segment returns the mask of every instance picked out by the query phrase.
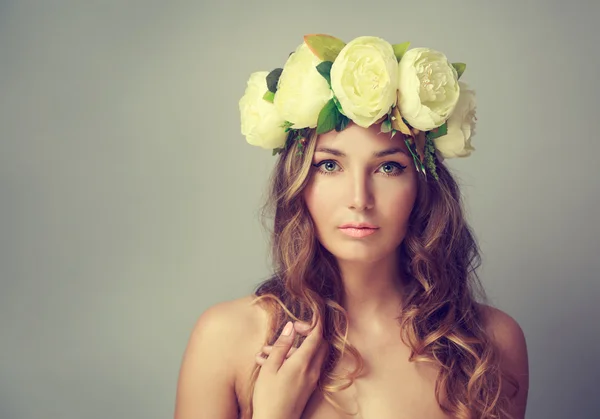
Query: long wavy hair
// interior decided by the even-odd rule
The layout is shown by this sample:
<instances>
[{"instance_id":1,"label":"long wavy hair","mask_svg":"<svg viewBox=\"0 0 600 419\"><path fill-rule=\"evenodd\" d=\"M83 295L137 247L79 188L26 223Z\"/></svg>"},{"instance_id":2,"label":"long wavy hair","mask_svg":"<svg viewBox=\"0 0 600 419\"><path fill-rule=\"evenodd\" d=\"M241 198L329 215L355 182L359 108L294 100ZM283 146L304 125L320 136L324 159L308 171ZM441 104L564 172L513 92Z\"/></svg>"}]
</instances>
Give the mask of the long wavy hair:
<instances>
[{"instance_id":1,"label":"long wavy hair","mask_svg":"<svg viewBox=\"0 0 600 419\"><path fill-rule=\"evenodd\" d=\"M402 309L398 317L401 327L401 339L411 349L409 361L433 363L439 367L434 396L443 412L459 419L512 418L508 411L510 399L502 390L504 377L517 388L511 398L518 393L518 382L501 371L499 353L484 327L484 314L478 302L487 304L487 297L476 272L481 263L480 251L473 234L464 217L460 192L457 183L443 163L437 161L439 181L419 176L415 205L409 217L405 238L397 248L399 267L408 280L403 289ZM348 331L347 313L343 306L343 284L336 258L317 241L316 229L302 196L310 176L312 159L318 136L313 128L307 136L303 154L299 156L293 141L287 141L288 146L279 156L271 176L266 201L261 209L261 221L269 233L273 276L257 285L253 293L254 299L269 314L270 324L266 345L273 345L288 320L309 322L314 326L318 320L323 321L323 337L329 345L329 353L323 366L316 390L339 411L349 414L332 397L333 393L349 388L363 370L364 362L358 350L347 341ZM253 417L252 396L260 366L255 364L250 379L245 411L240 413L244 419ZM356 368L347 374L334 374L334 369L346 352L356 360ZM299 346L305 337L297 335L294 346ZM442 401L441 390L446 397Z\"/></svg>"}]
</instances>

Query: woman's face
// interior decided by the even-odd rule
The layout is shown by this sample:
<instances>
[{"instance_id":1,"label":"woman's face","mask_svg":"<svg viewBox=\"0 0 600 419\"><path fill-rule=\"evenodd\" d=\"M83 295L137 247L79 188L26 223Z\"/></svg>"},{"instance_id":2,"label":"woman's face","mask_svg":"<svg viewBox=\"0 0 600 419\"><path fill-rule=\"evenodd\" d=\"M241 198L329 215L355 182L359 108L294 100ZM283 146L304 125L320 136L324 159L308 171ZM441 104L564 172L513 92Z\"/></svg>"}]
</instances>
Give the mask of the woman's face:
<instances>
[{"instance_id":1,"label":"woman's face","mask_svg":"<svg viewBox=\"0 0 600 419\"><path fill-rule=\"evenodd\" d=\"M407 228L407 222L415 201L417 189L417 176L412 158L399 133L390 140L390 134L379 133L380 125L363 128L351 122L342 132L333 131L318 136L309 182L303 193L306 204L316 227L319 242L338 259L371 262L379 260L396 249L404 238ZM362 237L353 237L340 228L345 223L371 223L377 227L372 234Z\"/></svg>"}]
</instances>

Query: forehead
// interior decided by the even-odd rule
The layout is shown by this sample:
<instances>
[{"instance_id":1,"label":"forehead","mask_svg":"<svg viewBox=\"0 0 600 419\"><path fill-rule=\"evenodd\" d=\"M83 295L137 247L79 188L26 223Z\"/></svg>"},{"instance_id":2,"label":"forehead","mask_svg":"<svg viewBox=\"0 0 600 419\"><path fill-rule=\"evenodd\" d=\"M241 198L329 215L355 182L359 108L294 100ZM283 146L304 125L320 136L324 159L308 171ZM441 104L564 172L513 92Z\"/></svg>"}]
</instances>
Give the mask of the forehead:
<instances>
[{"instance_id":1,"label":"forehead","mask_svg":"<svg viewBox=\"0 0 600 419\"><path fill-rule=\"evenodd\" d=\"M315 153L320 151L318 150L333 149L341 151L347 155L361 155L366 154L370 156L374 153L392 148L400 149L405 154L410 155L407 147L400 133L396 133L393 137L391 133L384 133L380 132L381 124L374 124L366 129L351 122L343 131L339 132L333 130L324 134L320 134L317 138Z\"/></svg>"}]
</instances>

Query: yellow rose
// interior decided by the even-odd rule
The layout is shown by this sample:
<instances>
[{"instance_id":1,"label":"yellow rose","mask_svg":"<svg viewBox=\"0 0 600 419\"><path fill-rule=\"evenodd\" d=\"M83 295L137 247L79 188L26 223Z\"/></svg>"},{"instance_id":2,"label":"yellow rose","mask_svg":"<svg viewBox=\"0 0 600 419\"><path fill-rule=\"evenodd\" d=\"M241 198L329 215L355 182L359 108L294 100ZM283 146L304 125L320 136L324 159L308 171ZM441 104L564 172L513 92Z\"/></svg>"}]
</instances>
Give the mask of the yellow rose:
<instances>
[{"instance_id":1,"label":"yellow rose","mask_svg":"<svg viewBox=\"0 0 600 419\"><path fill-rule=\"evenodd\" d=\"M475 134L476 120L475 112L476 110L475 91L469 89L466 83L460 82L460 97L454 110L447 122L447 134L434 139L435 148L446 158L463 157L469 156L475 149L471 145L471 137Z\"/></svg>"},{"instance_id":2,"label":"yellow rose","mask_svg":"<svg viewBox=\"0 0 600 419\"><path fill-rule=\"evenodd\" d=\"M249 144L267 149L282 148L285 144L287 136L285 129L281 127L285 121L278 112L274 104L263 99L264 95L268 89L266 81L267 71L259 71L251 74L247 82L247 86L244 94L239 103L239 107L241 119L241 132L245 137Z\"/></svg>"},{"instance_id":3,"label":"yellow rose","mask_svg":"<svg viewBox=\"0 0 600 419\"><path fill-rule=\"evenodd\" d=\"M293 123L291 129L309 128L316 128L320 111L331 98L333 94L325 78L316 70L316 66L320 64L321 60L315 56L305 43L302 43L288 59L279 78L277 89L274 99L274 104L281 116L286 120Z\"/></svg>"},{"instance_id":4,"label":"yellow rose","mask_svg":"<svg viewBox=\"0 0 600 419\"><path fill-rule=\"evenodd\" d=\"M361 127L367 128L387 113L395 102L398 83L398 63L391 44L381 38L370 36L362 36L355 39L345 45L333 63L330 74L332 89L342 108L345 115Z\"/></svg>"},{"instance_id":5,"label":"yellow rose","mask_svg":"<svg viewBox=\"0 0 600 419\"><path fill-rule=\"evenodd\" d=\"M411 126L422 131L428 131L440 126L446 121L454 109L458 100L460 92L457 72L443 53L427 48L415 48L407 51L399 62L398 83L399 92L398 103L400 112Z\"/></svg>"}]
</instances>

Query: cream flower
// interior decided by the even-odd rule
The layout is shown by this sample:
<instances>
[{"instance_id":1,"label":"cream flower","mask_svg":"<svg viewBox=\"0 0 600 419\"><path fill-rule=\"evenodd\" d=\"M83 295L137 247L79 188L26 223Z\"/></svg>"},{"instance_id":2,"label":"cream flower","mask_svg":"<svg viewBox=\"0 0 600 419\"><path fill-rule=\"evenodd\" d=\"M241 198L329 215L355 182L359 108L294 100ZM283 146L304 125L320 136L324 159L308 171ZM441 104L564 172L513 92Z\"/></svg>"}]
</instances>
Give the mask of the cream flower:
<instances>
[{"instance_id":1,"label":"cream flower","mask_svg":"<svg viewBox=\"0 0 600 419\"><path fill-rule=\"evenodd\" d=\"M241 132L245 137L249 144L267 149L282 148L285 144L287 134L282 126L285 121L277 111L274 104L263 99L264 94L268 89L266 81L267 71L259 71L251 74L247 82L247 86L244 95L239 102L239 107L241 119Z\"/></svg>"},{"instance_id":2,"label":"cream flower","mask_svg":"<svg viewBox=\"0 0 600 419\"><path fill-rule=\"evenodd\" d=\"M291 129L297 129L309 127L313 128L317 126L318 117L320 112L327 102L332 98L333 94L325 78L317 71L316 66L320 64L321 60L313 54L306 44L302 43L289 57L284 66L278 82L277 91L273 102L279 113L284 119L293 123Z\"/></svg>"},{"instance_id":3,"label":"cream flower","mask_svg":"<svg viewBox=\"0 0 600 419\"><path fill-rule=\"evenodd\" d=\"M332 89L342 108L345 115L361 127L367 128L387 113L396 100L396 94L398 83L398 63L391 45L386 41L380 38L371 36L362 36L355 39L345 45L333 63L330 74Z\"/></svg>"},{"instance_id":4,"label":"cream flower","mask_svg":"<svg viewBox=\"0 0 600 419\"><path fill-rule=\"evenodd\" d=\"M427 48L416 48L406 51L399 63L399 85L398 105L401 113L411 126L422 131L427 131L440 126L447 120L457 103L460 93L457 71L449 62L443 53Z\"/></svg>"},{"instance_id":5,"label":"cream flower","mask_svg":"<svg viewBox=\"0 0 600 419\"><path fill-rule=\"evenodd\" d=\"M460 97L453 112L448 119L447 130L447 134L433 140L435 147L445 158L466 157L470 155L475 149L471 145L470 141L475 132L476 122L476 118L475 114L476 108L475 92L469 89L465 83L459 81L460 87Z\"/></svg>"}]
</instances>

